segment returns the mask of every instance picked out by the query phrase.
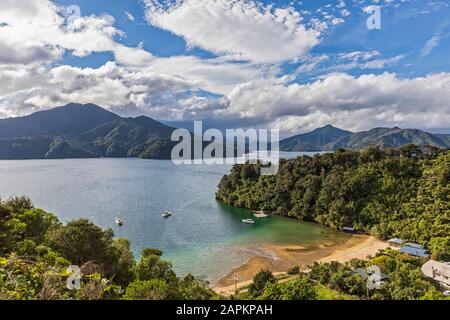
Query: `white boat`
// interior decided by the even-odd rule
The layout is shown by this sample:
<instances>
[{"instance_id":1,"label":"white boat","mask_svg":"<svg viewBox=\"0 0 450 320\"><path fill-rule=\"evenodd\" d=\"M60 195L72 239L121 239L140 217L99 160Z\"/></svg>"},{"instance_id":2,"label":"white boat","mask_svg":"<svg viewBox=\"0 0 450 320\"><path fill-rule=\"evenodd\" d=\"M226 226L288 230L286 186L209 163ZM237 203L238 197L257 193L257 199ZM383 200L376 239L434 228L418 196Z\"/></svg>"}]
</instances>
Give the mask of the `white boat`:
<instances>
[{"instance_id":1,"label":"white boat","mask_svg":"<svg viewBox=\"0 0 450 320\"><path fill-rule=\"evenodd\" d=\"M263 211L254 211L254 216L257 218L265 218L269 217L269 214L267 212Z\"/></svg>"},{"instance_id":2,"label":"white boat","mask_svg":"<svg viewBox=\"0 0 450 320\"><path fill-rule=\"evenodd\" d=\"M117 217L115 218L115 222L118 226L122 226L123 225L123 221L119 218Z\"/></svg>"},{"instance_id":3,"label":"white boat","mask_svg":"<svg viewBox=\"0 0 450 320\"><path fill-rule=\"evenodd\" d=\"M167 218L171 216L172 214L173 213L169 211L165 211L160 215L164 218Z\"/></svg>"},{"instance_id":4,"label":"white boat","mask_svg":"<svg viewBox=\"0 0 450 320\"><path fill-rule=\"evenodd\" d=\"M255 221L252 219L242 219L242 223L247 224L255 224Z\"/></svg>"}]
</instances>

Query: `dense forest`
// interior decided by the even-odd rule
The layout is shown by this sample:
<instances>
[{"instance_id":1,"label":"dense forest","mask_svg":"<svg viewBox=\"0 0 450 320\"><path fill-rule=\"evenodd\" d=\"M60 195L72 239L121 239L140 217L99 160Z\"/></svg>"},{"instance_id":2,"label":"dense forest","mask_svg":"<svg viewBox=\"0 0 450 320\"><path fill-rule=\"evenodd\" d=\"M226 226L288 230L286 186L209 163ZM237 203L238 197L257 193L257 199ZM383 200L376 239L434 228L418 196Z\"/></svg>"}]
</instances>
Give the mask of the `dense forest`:
<instances>
[{"instance_id":1,"label":"dense forest","mask_svg":"<svg viewBox=\"0 0 450 320\"><path fill-rule=\"evenodd\" d=\"M229 174L222 178L216 195L217 199L229 205L256 210L270 211L276 214L315 222L334 228L352 227L361 232L372 234L383 239L395 236L408 241L415 241L429 248L435 259L450 260L450 151L432 147L420 148L414 145L406 145L398 149L381 149L377 147L371 147L361 151L351 151L340 149L335 152L312 157L304 156L289 160L281 160L278 173L272 176L260 176L261 164L235 165Z\"/></svg>"},{"instance_id":2,"label":"dense forest","mask_svg":"<svg viewBox=\"0 0 450 320\"><path fill-rule=\"evenodd\" d=\"M115 238L112 229L104 230L85 219L76 220L65 224L60 223L55 215L34 207L30 200L24 197L17 197L0 203L0 300L11 299L17 300L52 299L139 299L157 300L166 299L212 299L215 294L206 283L189 274L182 278L177 277L168 261L161 259L162 251L149 248L142 251L140 259L136 261L130 249L130 244L127 239ZM80 285L76 287L76 274L71 273L67 268L72 265L80 266ZM67 285L69 280L77 290L70 290Z\"/></svg>"}]
</instances>

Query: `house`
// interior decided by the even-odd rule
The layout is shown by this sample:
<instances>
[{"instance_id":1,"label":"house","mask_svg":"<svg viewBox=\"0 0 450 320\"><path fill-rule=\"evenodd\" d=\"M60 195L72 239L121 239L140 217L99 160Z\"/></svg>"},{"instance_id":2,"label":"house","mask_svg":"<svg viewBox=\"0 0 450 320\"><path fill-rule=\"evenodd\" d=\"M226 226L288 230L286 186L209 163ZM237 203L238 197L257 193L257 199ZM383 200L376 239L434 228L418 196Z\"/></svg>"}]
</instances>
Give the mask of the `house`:
<instances>
[{"instance_id":1,"label":"house","mask_svg":"<svg viewBox=\"0 0 450 320\"><path fill-rule=\"evenodd\" d=\"M425 276L433 279L438 282L444 287L450 289L450 262L441 262L430 260L424 264L421 268L422 271Z\"/></svg>"},{"instance_id":2,"label":"house","mask_svg":"<svg viewBox=\"0 0 450 320\"><path fill-rule=\"evenodd\" d=\"M403 240L399 238L392 238L387 241L387 242L394 247L401 247L402 243L403 245Z\"/></svg>"},{"instance_id":3,"label":"house","mask_svg":"<svg viewBox=\"0 0 450 320\"><path fill-rule=\"evenodd\" d=\"M408 246L414 248L425 250L424 246L420 245L421 244L411 243L406 243L405 246Z\"/></svg>"},{"instance_id":4,"label":"house","mask_svg":"<svg viewBox=\"0 0 450 320\"><path fill-rule=\"evenodd\" d=\"M409 255L417 257L421 257L426 258L424 257L429 257L429 255L426 249L422 246L418 244L412 243L407 243L400 247L400 252L403 253L409 254Z\"/></svg>"}]
</instances>

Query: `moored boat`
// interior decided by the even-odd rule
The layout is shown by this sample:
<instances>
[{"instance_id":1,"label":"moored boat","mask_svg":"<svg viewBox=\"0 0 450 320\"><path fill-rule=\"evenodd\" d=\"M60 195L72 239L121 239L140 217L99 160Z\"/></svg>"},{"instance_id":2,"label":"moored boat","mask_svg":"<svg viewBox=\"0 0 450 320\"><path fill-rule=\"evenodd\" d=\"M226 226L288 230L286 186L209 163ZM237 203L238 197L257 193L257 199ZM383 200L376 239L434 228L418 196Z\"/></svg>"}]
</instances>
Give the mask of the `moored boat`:
<instances>
[{"instance_id":1,"label":"moored boat","mask_svg":"<svg viewBox=\"0 0 450 320\"><path fill-rule=\"evenodd\" d=\"M173 213L169 211L165 211L160 215L164 218L167 218L171 216L172 214Z\"/></svg>"}]
</instances>

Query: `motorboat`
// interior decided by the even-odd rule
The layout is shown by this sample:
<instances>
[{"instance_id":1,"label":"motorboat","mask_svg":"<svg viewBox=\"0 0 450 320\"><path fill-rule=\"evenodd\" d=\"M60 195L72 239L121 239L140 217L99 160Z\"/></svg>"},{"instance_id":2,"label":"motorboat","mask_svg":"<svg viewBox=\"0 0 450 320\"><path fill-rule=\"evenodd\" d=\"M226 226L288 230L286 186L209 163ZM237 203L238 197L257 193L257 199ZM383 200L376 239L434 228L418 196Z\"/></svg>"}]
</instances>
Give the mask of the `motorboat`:
<instances>
[{"instance_id":1,"label":"motorboat","mask_svg":"<svg viewBox=\"0 0 450 320\"><path fill-rule=\"evenodd\" d=\"M164 218L167 218L171 216L172 214L173 213L169 211L165 211L160 215Z\"/></svg>"},{"instance_id":2,"label":"motorboat","mask_svg":"<svg viewBox=\"0 0 450 320\"><path fill-rule=\"evenodd\" d=\"M251 219L244 219L243 218L242 223L247 224L255 224L255 220Z\"/></svg>"},{"instance_id":3,"label":"motorboat","mask_svg":"<svg viewBox=\"0 0 450 320\"><path fill-rule=\"evenodd\" d=\"M115 219L115 223L119 226L123 226L123 222L120 218L116 217Z\"/></svg>"}]
</instances>

